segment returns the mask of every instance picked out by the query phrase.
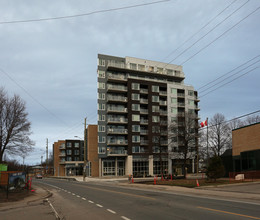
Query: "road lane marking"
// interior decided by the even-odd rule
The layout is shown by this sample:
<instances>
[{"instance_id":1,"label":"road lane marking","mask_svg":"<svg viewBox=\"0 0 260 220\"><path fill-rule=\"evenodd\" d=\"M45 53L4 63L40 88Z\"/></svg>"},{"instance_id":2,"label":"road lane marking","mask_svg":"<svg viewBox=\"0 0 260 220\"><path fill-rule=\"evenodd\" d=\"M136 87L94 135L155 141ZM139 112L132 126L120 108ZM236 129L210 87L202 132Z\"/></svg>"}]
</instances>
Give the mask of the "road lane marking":
<instances>
[{"instance_id":1,"label":"road lane marking","mask_svg":"<svg viewBox=\"0 0 260 220\"><path fill-rule=\"evenodd\" d=\"M68 193L71 193L69 190Z\"/></svg>"},{"instance_id":2,"label":"road lane marking","mask_svg":"<svg viewBox=\"0 0 260 220\"><path fill-rule=\"evenodd\" d=\"M56 219L61 219L59 215L51 203L47 198L46 200L49 204L54 213L55 213Z\"/></svg>"},{"instance_id":3,"label":"road lane marking","mask_svg":"<svg viewBox=\"0 0 260 220\"><path fill-rule=\"evenodd\" d=\"M108 209L106 210L111 213L116 214L116 212L112 210Z\"/></svg>"},{"instance_id":4,"label":"road lane marking","mask_svg":"<svg viewBox=\"0 0 260 220\"><path fill-rule=\"evenodd\" d=\"M72 195L75 195L73 192Z\"/></svg>"},{"instance_id":5,"label":"road lane marking","mask_svg":"<svg viewBox=\"0 0 260 220\"><path fill-rule=\"evenodd\" d=\"M86 198L82 197L82 200L86 200Z\"/></svg>"},{"instance_id":6,"label":"road lane marking","mask_svg":"<svg viewBox=\"0 0 260 220\"><path fill-rule=\"evenodd\" d=\"M81 196L77 195L78 198L81 198L79 197Z\"/></svg>"},{"instance_id":7,"label":"road lane marking","mask_svg":"<svg viewBox=\"0 0 260 220\"><path fill-rule=\"evenodd\" d=\"M88 202L93 203L95 203L93 201L89 200L88 201Z\"/></svg>"},{"instance_id":8,"label":"road lane marking","mask_svg":"<svg viewBox=\"0 0 260 220\"><path fill-rule=\"evenodd\" d=\"M139 195L132 194L123 192L114 191L112 190L102 189L94 187L86 186L87 188L94 189L107 192L120 194L134 197L142 198L152 200L156 200L156 199L151 197Z\"/></svg>"},{"instance_id":9,"label":"road lane marking","mask_svg":"<svg viewBox=\"0 0 260 220\"><path fill-rule=\"evenodd\" d=\"M248 218L256 219L260 220L260 218L258 217L251 216L235 213L226 211L214 209L203 207L196 207L198 208L207 210L211 211L224 213L234 215L240 216Z\"/></svg>"},{"instance_id":10,"label":"road lane marking","mask_svg":"<svg viewBox=\"0 0 260 220\"><path fill-rule=\"evenodd\" d=\"M125 220L130 220L130 219L124 216L121 216L121 218L123 218Z\"/></svg>"},{"instance_id":11,"label":"road lane marking","mask_svg":"<svg viewBox=\"0 0 260 220\"><path fill-rule=\"evenodd\" d=\"M98 204L96 204L96 206L100 207L104 207L102 205Z\"/></svg>"}]
</instances>

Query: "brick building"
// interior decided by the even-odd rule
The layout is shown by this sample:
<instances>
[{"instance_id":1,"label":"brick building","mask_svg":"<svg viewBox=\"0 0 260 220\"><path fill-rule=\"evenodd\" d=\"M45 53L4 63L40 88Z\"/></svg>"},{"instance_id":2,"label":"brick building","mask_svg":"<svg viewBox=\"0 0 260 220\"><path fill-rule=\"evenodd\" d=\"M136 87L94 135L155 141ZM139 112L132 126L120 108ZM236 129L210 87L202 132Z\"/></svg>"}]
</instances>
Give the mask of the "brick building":
<instances>
[{"instance_id":1,"label":"brick building","mask_svg":"<svg viewBox=\"0 0 260 220\"><path fill-rule=\"evenodd\" d=\"M255 123L257 124L254 124L235 129L232 132L232 151L234 170L235 172L246 171L256 170L260 170L260 123Z\"/></svg>"}]
</instances>

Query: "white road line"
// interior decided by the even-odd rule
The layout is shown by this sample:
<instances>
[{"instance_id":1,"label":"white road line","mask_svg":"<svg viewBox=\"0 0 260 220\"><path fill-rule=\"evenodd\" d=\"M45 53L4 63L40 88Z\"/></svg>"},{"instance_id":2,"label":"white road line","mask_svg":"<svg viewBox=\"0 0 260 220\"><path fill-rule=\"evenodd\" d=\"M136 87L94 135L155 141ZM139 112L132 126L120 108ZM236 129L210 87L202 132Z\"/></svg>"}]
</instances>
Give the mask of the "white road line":
<instances>
[{"instance_id":1,"label":"white road line","mask_svg":"<svg viewBox=\"0 0 260 220\"><path fill-rule=\"evenodd\" d=\"M100 207L104 207L102 205L98 204L96 204L96 206Z\"/></svg>"},{"instance_id":2,"label":"white road line","mask_svg":"<svg viewBox=\"0 0 260 220\"><path fill-rule=\"evenodd\" d=\"M89 200L88 201L88 202L93 203L95 203L93 201Z\"/></svg>"},{"instance_id":3,"label":"white road line","mask_svg":"<svg viewBox=\"0 0 260 220\"><path fill-rule=\"evenodd\" d=\"M121 216L121 218L123 218L125 220L130 220L130 219L124 216Z\"/></svg>"},{"instance_id":4,"label":"white road line","mask_svg":"<svg viewBox=\"0 0 260 220\"><path fill-rule=\"evenodd\" d=\"M86 200L86 198L82 197L82 200Z\"/></svg>"},{"instance_id":5,"label":"white road line","mask_svg":"<svg viewBox=\"0 0 260 220\"><path fill-rule=\"evenodd\" d=\"M116 214L116 212L112 210L108 209L106 210L109 211L111 213Z\"/></svg>"},{"instance_id":6,"label":"white road line","mask_svg":"<svg viewBox=\"0 0 260 220\"><path fill-rule=\"evenodd\" d=\"M47 198L46 200L49 204L55 214L56 218L56 219L60 219L60 216L59 215L51 203Z\"/></svg>"},{"instance_id":7,"label":"white road line","mask_svg":"<svg viewBox=\"0 0 260 220\"><path fill-rule=\"evenodd\" d=\"M68 191L68 193L72 193L70 192Z\"/></svg>"},{"instance_id":8,"label":"white road line","mask_svg":"<svg viewBox=\"0 0 260 220\"><path fill-rule=\"evenodd\" d=\"M79 197L81 196L77 195L78 198L81 198Z\"/></svg>"},{"instance_id":9,"label":"white road line","mask_svg":"<svg viewBox=\"0 0 260 220\"><path fill-rule=\"evenodd\" d=\"M75 195L73 192L72 195Z\"/></svg>"}]
</instances>

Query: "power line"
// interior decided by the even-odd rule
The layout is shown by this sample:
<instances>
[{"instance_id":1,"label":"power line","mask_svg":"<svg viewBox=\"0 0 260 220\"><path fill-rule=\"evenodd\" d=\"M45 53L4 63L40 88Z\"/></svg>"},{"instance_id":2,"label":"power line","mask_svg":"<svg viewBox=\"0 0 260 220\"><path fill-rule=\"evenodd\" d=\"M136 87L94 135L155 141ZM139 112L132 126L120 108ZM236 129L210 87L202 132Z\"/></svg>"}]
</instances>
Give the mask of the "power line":
<instances>
[{"instance_id":1,"label":"power line","mask_svg":"<svg viewBox=\"0 0 260 220\"><path fill-rule=\"evenodd\" d=\"M255 114L259 112L260 112L260 110L258 110L253 112L240 116L237 117L223 122L216 124L208 126L209 127L208 128L218 125L218 124L227 123L241 118L246 117L250 115ZM204 128L200 128L198 129L203 130L207 128L207 127L202 127Z\"/></svg>"},{"instance_id":2,"label":"power line","mask_svg":"<svg viewBox=\"0 0 260 220\"><path fill-rule=\"evenodd\" d=\"M46 107L39 101L34 97L22 86L11 77L10 74L9 74L1 68L0 67L0 71L3 73L12 81L19 87L33 100L38 104L45 110L55 118L67 126L67 123L57 116Z\"/></svg>"},{"instance_id":3,"label":"power line","mask_svg":"<svg viewBox=\"0 0 260 220\"><path fill-rule=\"evenodd\" d=\"M133 8L145 6L150 5L157 4L170 1L172 0L160 0L162 1L158 1L146 3L134 5L127 6L115 8L109 9L105 9L91 12L87 13L73 15L65 16L54 17L35 19L24 20L6 21L0 22L0 24L7 24L22 23L37 22L46 21L63 19L67 19L79 17L87 16L95 14L103 13L107 12L116 11Z\"/></svg>"},{"instance_id":4,"label":"power line","mask_svg":"<svg viewBox=\"0 0 260 220\"><path fill-rule=\"evenodd\" d=\"M229 78L230 78L236 75L241 73L243 71L257 63L260 62L260 60L257 61L242 69L237 72L236 72L233 74L229 76L228 76L220 81L212 85L212 86L201 91L200 90L200 94L210 89L223 82Z\"/></svg>"},{"instance_id":5,"label":"power line","mask_svg":"<svg viewBox=\"0 0 260 220\"><path fill-rule=\"evenodd\" d=\"M201 37L188 47L184 50L182 52L169 62L170 63L171 63L182 55L190 49L199 42L205 37L219 26L229 18L235 13L238 11L247 4L250 0L246 0L248 1L246 2L230 14L227 17L217 24L211 29Z\"/></svg>"},{"instance_id":6,"label":"power line","mask_svg":"<svg viewBox=\"0 0 260 220\"><path fill-rule=\"evenodd\" d=\"M187 62L195 56L205 49L220 38L224 35L230 31L239 24L250 16L258 10L260 9L260 6L246 16L240 20L234 25L220 35L212 41L197 52L191 56L179 65L182 65Z\"/></svg>"},{"instance_id":7,"label":"power line","mask_svg":"<svg viewBox=\"0 0 260 220\"><path fill-rule=\"evenodd\" d=\"M179 49L184 45L196 35L199 33L213 21L218 17L233 4L238 0L235 0L232 2L219 13L209 21L197 31L193 34L178 47L167 55L163 60L164 60L171 56L172 55Z\"/></svg>"},{"instance_id":8,"label":"power line","mask_svg":"<svg viewBox=\"0 0 260 220\"><path fill-rule=\"evenodd\" d=\"M260 57L260 55L258 55L253 58L242 64L228 72L225 73L219 77L205 84L199 88L197 89L199 90L203 88L208 86L214 82L218 80L232 72L236 70L237 69L238 69L246 64L259 57Z\"/></svg>"},{"instance_id":9,"label":"power line","mask_svg":"<svg viewBox=\"0 0 260 220\"><path fill-rule=\"evenodd\" d=\"M199 97L201 98L218 89L236 80L247 74L248 74L253 71L259 68L259 66L258 66L254 68L239 76L230 81L229 81L226 83L212 90L211 90L207 93Z\"/></svg>"}]
</instances>

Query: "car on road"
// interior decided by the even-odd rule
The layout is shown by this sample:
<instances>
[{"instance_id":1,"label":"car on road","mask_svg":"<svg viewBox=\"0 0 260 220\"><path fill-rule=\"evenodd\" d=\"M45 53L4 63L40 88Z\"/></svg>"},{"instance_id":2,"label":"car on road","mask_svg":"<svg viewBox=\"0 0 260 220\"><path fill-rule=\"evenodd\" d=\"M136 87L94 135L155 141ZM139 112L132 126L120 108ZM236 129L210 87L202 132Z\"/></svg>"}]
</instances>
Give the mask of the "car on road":
<instances>
[{"instance_id":1,"label":"car on road","mask_svg":"<svg viewBox=\"0 0 260 220\"><path fill-rule=\"evenodd\" d=\"M41 174L37 174L36 177L36 179L42 179L42 175Z\"/></svg>"}]
</instances>

